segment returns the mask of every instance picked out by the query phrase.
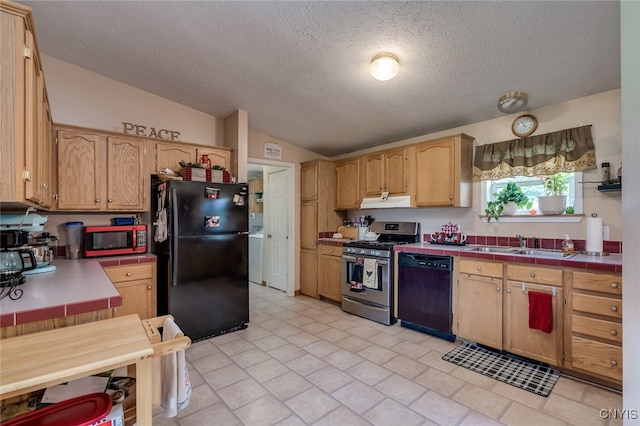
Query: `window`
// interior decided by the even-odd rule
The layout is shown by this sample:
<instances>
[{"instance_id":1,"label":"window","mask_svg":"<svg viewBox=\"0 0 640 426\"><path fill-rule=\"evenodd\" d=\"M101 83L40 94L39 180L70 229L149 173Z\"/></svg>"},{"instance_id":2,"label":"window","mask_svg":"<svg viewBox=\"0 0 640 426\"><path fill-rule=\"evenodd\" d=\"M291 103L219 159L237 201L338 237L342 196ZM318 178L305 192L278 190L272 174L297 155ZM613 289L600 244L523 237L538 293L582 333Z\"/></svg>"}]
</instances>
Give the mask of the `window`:
<instances>
[{"instance_id":1,"label":"window","mask_svg":"<svg viewBox=\"0 0 640 426\"><path fill-rule=\"evenodd\" d=\"M487 202L495 199L493 194L500 191L511 181L515 181L522 189L525 194L529 197L529 201L533 203L531 210L538 212L537 197L545 194L541 179L536 177L520 176L510 178L505 178L497 180L491 180L483 181L482 206L481 211L484 211L484 206L486 206ZM570 175L568 182L567 206L573 206L575 215L583 213L582 204L582 189L581 191L582 172L567 173ZM518 210L518 215L531 215L529 210L524 207Z\"/></svg>"}]
</instances>

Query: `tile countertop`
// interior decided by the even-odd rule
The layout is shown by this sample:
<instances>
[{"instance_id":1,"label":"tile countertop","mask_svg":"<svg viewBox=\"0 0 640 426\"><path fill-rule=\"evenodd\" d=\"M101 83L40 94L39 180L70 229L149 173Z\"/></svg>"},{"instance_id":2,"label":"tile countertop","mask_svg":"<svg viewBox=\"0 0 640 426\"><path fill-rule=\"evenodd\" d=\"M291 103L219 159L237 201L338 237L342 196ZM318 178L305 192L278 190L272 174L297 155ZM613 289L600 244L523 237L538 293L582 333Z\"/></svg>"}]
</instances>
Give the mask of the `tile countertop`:
<instances>
[{"instance_id":1,"label":"tile countertop","mask_svg":"<svg viewBox=\"0 0 640 426\"><path fill-rule=\"evenodd\" d=\"M410 244L395 246L394 251L454 256L508 262L524 263L548 266L553 266L622 273L622 254L611 254L607 256L589 256L581 254L576 255L568 259L559 259L530 255L518 255L478 252L470 251L474 248L483 246L479 245L451 246L423 243Z\"/></svg>"},{"instance_id":2,"label":"tile countertop","mask_svg":"<svg viewBox=\"0 0 640 426\"><path fill-rule=\"evenodd\" d=\"M26 276L26 282L18 287L24 292L19 300L11 300L8 296L0 300L0 327L4 327L112 308L122 305L122 298L104 271L102 266L114 266L126 264L157 261L155 255L149 254L130 256L123 256L104 258L71 260L63 259L56 259L51 263L56 266L56 270L51 272Z\"/></svg>"},{"instance_id":3,"label":"tile countertop","mask_svg":"<svg viewBox=\"0 0 640 426\"><path fill-rule=\"evenodd\" d=\"M509 262L524 263L548 266L552 266L621 273L622 271L622 254L611 254L607 256L598 257L579 254L568 259L559 259L530 255L515 255L494 253L478 252L471 251L473 248L486 246L484 245L474 245L456 246L440 245L422 242L420 243L400 245L395 246L394 251L452 256ZM318 243L326 245L342 246L343 244L353 240L341 238L319 238ZM515 249L519 247L511 247Z\"/></svg>"}]
</instances>

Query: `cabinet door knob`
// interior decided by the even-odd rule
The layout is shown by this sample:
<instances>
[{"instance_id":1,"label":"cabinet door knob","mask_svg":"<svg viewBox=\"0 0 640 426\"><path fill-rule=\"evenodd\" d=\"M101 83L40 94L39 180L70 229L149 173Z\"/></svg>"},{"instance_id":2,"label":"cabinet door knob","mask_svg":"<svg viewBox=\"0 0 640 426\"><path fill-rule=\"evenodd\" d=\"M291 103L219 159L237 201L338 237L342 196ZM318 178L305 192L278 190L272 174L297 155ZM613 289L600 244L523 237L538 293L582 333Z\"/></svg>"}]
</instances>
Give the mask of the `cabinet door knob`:
<instances>
[{"instance_id":1,"label":"cabinet door knob","mask_svg":"<svg viewBox=\"0 0 640 426\"><path fill-rule=\"evenodd\" d=\"M96 200L95 198L95 203L99 203L100 201L101 200L97 198Z\"/></svg>"},{"instance_id":2,"label":"cabinet door knob","mask_svg":"<svg viewBox=\"0 0 640 426\"><path fill-rule=\"evenodd\" d=\"M617 361L613 360L610 361L611 366L617 366Z\"/></svg>"},{"instance_id":3,"label":"cabinet door knob","mask_svg":"<svg viewBox=\"0 0 640 426\"><path fill-rule=\"evenodd\" d=\"M612 312L617 312L617 310L618 310L616 306L611 306L610 308Z\"/></svg>"},{"instance_id":4,"label":"cabinet door knob","mask_svg":"<svg viewBox=\"0 0 640 426\"><path fill-rule=\"evenodd\" d=\"M614 282L612 283L611 284L611 288L618 288L618 284Z\"/></svg>"},{"instance_id":5,"label":"cabinet door knob","mask_svg":"<svg viewBox=\"0 0 640 426\"><path fill-rule=\"evenodd\" d=\"M476 269L478 270L476 271L480 271L483 269L479 266L478 265Z\"/></svg>"},{"instance_id":6,"label":"cabinet door knob","mask_svg":"<svg viewBox=\"0 0 640 426\"><path fill-rule=\"evenodd\" d=\"M148 286L147 289L148 290L152 290L152 286Z\"/></svg>"},{"instance_id":7,"label":"cabinet door knob","mask_svg":"<svg viewBox=\"0 0 640 426\"><path fill-rule=\"evenodd\" d=\"M611 330L610 333L611 335L615 336L617 335L617 331L615 330Z\"/></svg>"},{"instance_id":8,"label":"cabinet door knob","mask_svg":"<svg viewBox=\"0 0 640 426\"><path fill-rule=\"evenodd\" d=\"M453 200L453 195L449 195L449 200Z\"/></svg>"},{"instance_id":9,"label":"cabinet door knob","mask_svg":"<svg viewBox=\"0 0 640 426\"><path fill-rule=\"evenodd\" d=\"M108 203L112 203L114 201L112 199L108 199Z\"/></svg>"},{"instance_id":10,"label":"cabinet door knob","mask_svg":"<svg viewBox=\"0 0 640 426\"><path fill-rule=\"evenodd\" d=\"M497 287L496 290L498 292L500 292L501 288L500 290L500 287Z\"/></svg>"},{"instance_id":11,"label":"cabinet door knob","mask_svg":"<svg viewBox=\"0 0 640 426\"><path fill-rule=\"evenodd\" d=\"M46 191L47 189L48 191L48 183L44 183L42 186L42 189Z\"/></svg>"},{"instance_id":12,"label":"cabinet door knob","mask_svg":"<svg viewBox=\"0 0 640 426\"><path fill-rule=\"evenodd\" d=\"M267 238L272 238L272 235L271 234L267 234Z\"/></svg>"},{"instance_id":13,"label":"cabinet door knob","mask_svg":"<svg viewBox=\"0 0 640 426\"><path fill-rule=\"evenodd\" d=\"M511 293L511 289L507 289L507 291L506 289L507 293Z\"/></svg>"},{"instance_id":14,"label":"cabinet door knob","mask_svg":"<svg viewBox=\"0 0 640 426\"><path fill-rule=\"evenodd\" d=\"M127 272L126 275L127 276L129 277L133 274L131 272Z\"/></svg>"},{"instance_id":15,"label":"cabinet door knob","mask_svg":"<svg viewBox=\"0 0 640 426\"><path fill-rule=\"evenodd\" d=\"M530 275L530 277L534 278L535 277L535 273L533 272L531 272Z\"/></svg>"}]
</instances>

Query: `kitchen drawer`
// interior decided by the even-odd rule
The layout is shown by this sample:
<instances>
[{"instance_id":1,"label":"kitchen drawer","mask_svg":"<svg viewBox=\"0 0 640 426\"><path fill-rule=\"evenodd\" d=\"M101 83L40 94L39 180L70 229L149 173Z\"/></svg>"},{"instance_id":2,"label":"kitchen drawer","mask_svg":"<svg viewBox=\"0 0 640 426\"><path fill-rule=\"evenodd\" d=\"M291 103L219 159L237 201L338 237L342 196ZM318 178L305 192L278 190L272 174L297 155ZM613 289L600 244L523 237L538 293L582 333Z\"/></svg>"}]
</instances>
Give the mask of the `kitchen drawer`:
<instances>
[{"instance_id":1,"label":"kitchen drawer","mask_svg":"<svg viewBox=\"0 0 640 426\"><path fill-rule=\"evenodd\" d=\"M343 247L341 246L326 245L320 244L319 246L321 254L326 255L336 256L340 256L342 255Z\"/></svg>"},{"instance_id":2,"label":"kitchen drawer","mask_svg":"<svg viewBox=\"0 0 640 426\"><path fill-rule=\"evenodd\" d=\"M618 295L622 295L622 278L620 275L602 274L583 272L573 272L573 288L576 289L588 290L612 294Z\"/></svg>"},{"instance_id":3,"label":"kitchen drawer","mask_svg":"<svg viewBox=\"0 0 640 426\"><path fill-rule=\"evenodd\" d=\"M563 271L559 269L542 268L525 265L507 265L507 277L509 280L529 282L552 285L559 287L563 287Z\"/></svg>"},{"instance_id":4,"label":"kitchen drawer","mask_svg":"<svg viewBox=\"0 0 640 426\"><path fill-rule=\"evenodd\" d=\"M128 281L144 279L150 279L153 275L153 267L155 267L155 263L147 263L143 264L134 264L118 266L111 266L103 268L112 282L114 283Z\"/></svg>"},{"instance_id":5,"label":"kitchen drawer","mask_svg":"<svg viewBox=\"0 0 640 426\"><path fill-rule=\"evenodd\" d=\"M582 316L574 313L572 316L572 333L576 333L611 341L612 342L622 344L622 324L617 322L608 321L599 319Z\"/></svg>"},{"instance_id":6,"label":"kitchen drawer","mask_svg":"<svg viewBox=\"0 0 640 426\"><path fill-rule=\"evenodd\" d=\"M571 339L572 350L571 363L574 368L605 377L621 382L622 378L622 347L573 336Z\"/></svg>"},{"instance_id":7,"label":"kitchen drawer","mask_svg":"<svg viewBox=\"0 0 640 426\"><path fill-rule=\"evenodd\" d=\"M620 319L622 318L622 300L618 299L575 293L573 295L573 306L572 304L573 311L577 311L610 317Z\"/></svg>"},{"instance_id":8,"label":"kitchen drawer","mask_svg":"<svg viewBox=\"0 0 640 426\"><path fill-rule=\"evenodd\" d=\"M472 260L468 260L464 259L459 261L459 272L466 274L476 275L501 278L503 277L503 263L488 262Z\"/></svg>"}]
</instances>

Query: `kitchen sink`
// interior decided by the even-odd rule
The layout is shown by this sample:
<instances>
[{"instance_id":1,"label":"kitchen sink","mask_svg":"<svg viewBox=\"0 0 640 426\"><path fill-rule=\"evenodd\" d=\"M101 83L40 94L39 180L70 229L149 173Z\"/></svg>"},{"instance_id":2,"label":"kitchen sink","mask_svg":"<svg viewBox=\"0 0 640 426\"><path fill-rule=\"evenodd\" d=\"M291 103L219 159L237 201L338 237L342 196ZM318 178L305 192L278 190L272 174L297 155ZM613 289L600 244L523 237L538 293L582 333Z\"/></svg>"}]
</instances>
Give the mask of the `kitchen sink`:
<instances>
[{"instance_id":1,"label":"kitchen sink","mask_svg":"<svg viewBox=\"0 0 640 426\"><path fill-rule=\"evenodd\" d=\"M487 246L483 246L485 247L478 247L470 249L468 250L470 251L483 252L489 253L512 254L516 253L518 250L517 248L499 247Z\"/></svg>"},{"instance_id":2,"label":"kitchen sink","mask_svg":"<svg viewBox=\"0 0 640 426\"><path fill-rule=\"evenodd\" d=\"M565 259L573 257L578 254L577 252L569 253L565 253L561 251L556 250L540 249L517 249L514 254L520 254L522 255L537 256L555 258L563 258Z\"/></svg>"},{"instance_id":3,"label":"kitchen sink","mask_svg":"<svg viewBox=\"0 0 640 426\"><path fill-rule=\"evenodd\" d=\"M557 258L568 259L578 254L577 252L566 254L559 250L541 249L533 249L513 247L482 246L469 249L469 251L488 253L507 254L517 255L536 256L552 258Z\"/></svg>"}]
</instances>

